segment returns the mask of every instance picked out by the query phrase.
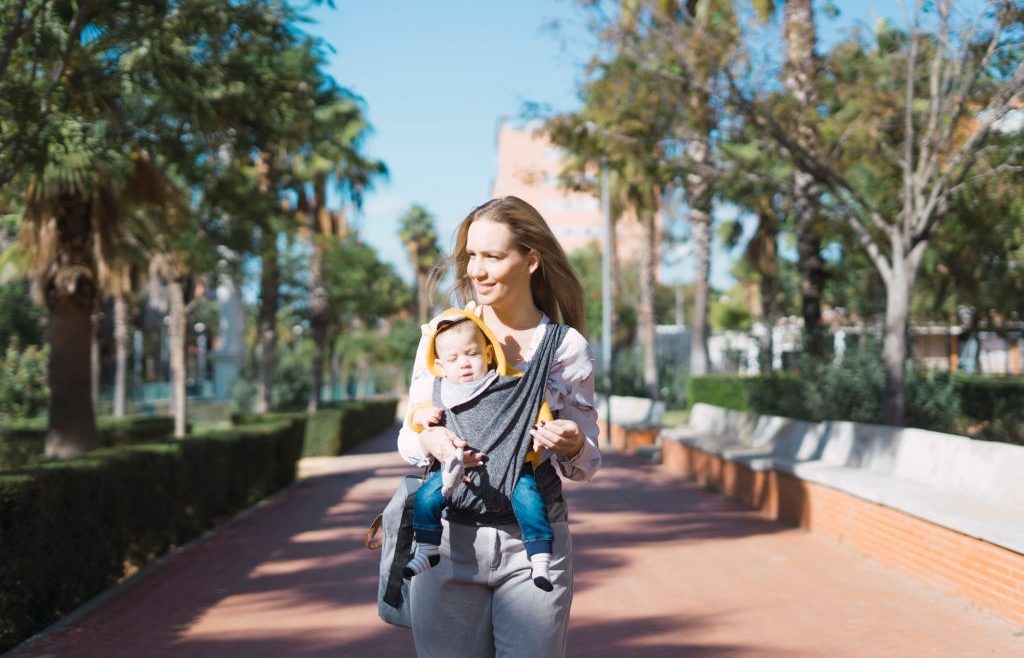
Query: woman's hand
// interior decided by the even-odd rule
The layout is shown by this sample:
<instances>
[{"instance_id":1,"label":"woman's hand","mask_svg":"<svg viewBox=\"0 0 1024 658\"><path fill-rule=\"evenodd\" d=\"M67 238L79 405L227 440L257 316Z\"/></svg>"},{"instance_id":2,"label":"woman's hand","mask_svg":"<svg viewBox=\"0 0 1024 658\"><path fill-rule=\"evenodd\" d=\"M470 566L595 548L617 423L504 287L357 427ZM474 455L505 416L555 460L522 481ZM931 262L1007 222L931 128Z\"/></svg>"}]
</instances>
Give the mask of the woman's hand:
<instances>
[{"instance_id":1,"label":"woman's hand","mask_svg":"<svg viewBox=\"0 0 1024 658\"><path fill-rule=\"evenodd\" d=\"M549 449L555 452L564 460L572 459L578 455L583 449L585 438L576 422L565 419L557 419L541 423L529 432L538 447L544 449Z\"/></svg>"},{"instance_id":2,"label":"woman's hand","mask_svg":"<svg viewBox=\"0 0 1024 658\"><path fill-rule=\"evenodd\" d=\"M459 438L444 427L437 426L425 428L419 435L420 448L424 456L428 456L443 462L447 460L455 447L463 448L464 452L464 458L463 462L466 469L477 467L484 462L486 455L468 448L467 442Z\"/></svg>"}]
</instances>

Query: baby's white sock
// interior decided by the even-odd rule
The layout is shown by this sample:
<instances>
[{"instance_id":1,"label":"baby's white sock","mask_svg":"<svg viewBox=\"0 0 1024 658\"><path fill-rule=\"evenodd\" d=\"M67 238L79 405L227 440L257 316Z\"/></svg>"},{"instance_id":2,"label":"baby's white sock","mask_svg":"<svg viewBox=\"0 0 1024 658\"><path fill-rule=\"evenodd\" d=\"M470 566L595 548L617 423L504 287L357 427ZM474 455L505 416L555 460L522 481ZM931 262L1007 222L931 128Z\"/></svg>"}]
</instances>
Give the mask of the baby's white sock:
<instances>
[{"instance_id":1,"label":"baby's white sock","mask_svg":"<svg viewBox=\"0 0 1024 658\"><path fill-rule=\"evenodd\" d=\"M542 590L550 592L553 588L548 571L551 555L550 553L535 553L530 559L532 571L531 575L536 586Z\"/></svg>"},{"instance_id":2,"label":"baby's white sock","mask_svg":"<svg viewBox=\"0 0 1024 658\"><path fill-rule=\"evenodd\" d=\"M418 544L415 553L408 564L403 568L403 578L410 578L423 572L439 563L440 558L438 545L429 544Z\"/></svg>"},{"instance_id":3,"label":"baby's white sock","mask_svg":"<svg viewBox=\"0 0 1024 658\"><path fill-rule=\"evenodd\" d=\"M462 448L454 448L450 457L441 465L442 491L442 495L446 497L450 496L454 489L462 480L464 473L464 452Z\"/></svg>"}]
</instances>

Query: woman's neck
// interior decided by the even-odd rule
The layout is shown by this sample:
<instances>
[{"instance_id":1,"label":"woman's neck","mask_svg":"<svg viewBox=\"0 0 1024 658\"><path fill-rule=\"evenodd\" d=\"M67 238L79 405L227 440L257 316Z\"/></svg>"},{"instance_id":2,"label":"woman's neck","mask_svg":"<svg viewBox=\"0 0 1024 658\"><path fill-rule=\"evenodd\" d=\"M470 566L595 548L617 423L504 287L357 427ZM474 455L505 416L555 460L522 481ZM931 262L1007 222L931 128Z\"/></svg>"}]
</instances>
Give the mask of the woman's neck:
<instances>
[{"instance_id":1,"label":"woman's neck","mask_svg":"<svg viewBox=\"0 0 1024 658\"><path fill-rule=\"evenodd\" d=\"M538 325L542 316L541 312L532 301L532 297L528 297L527 300L504 300L499 304L493 304L487 307L490 311L491 319L514 331L532 328Z\"/></svg>"}]
</instances>

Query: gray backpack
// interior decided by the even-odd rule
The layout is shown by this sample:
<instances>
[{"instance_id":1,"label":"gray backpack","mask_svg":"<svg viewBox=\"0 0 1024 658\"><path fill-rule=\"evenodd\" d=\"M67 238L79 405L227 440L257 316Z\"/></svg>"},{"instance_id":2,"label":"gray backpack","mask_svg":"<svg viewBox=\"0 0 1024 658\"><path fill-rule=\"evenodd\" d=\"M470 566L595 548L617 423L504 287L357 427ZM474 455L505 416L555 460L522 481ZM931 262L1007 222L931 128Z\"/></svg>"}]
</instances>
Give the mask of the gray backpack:
<instances>
[{"instance_id":1,"label":"gray backpack","mask_svg":"<svg viewBox=\"0 0 1024 658\"><path fill-rule=\"evenodd\" d=\"M410 580L402 578L402 571L414 555L413 506L416 492L423 482L422 476L408 475L403 477L399 486L382 513L375 518L368 531L366 546L371 549L381 548L378 594L378 614L385 622L411 628L410 593ZM376 536L383 529L383 541Z\"/></svg>"}]
</instances>

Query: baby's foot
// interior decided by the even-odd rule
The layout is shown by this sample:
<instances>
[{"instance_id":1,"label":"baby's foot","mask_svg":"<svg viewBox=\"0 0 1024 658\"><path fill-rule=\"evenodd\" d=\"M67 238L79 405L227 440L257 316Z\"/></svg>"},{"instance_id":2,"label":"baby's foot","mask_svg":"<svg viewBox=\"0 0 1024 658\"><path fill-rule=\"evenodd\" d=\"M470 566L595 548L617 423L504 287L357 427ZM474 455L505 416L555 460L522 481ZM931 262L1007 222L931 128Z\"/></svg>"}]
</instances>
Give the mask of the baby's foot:
<instances>
[{"instance_id":1,"label":"baby's foot","mask_svg":"<svg viewBox=\"0 0 1024 658\"><path fill-rule=\"evenodd\" d=\"M418 544L415 554L404 568L402 574L404 578L410 578L421 573L438 564L440 560L439 547L435 545L425 544Z\"/></svg>"},{"instance_id":2,"label":"baby's foot","mask_svg":"<svg viewBox=\"0 0 1024 658\"><path fill-rule=\"evenodd\" d=\"M550 553L537 553L530 557L531 565L531 576L535 585L544 591L549 592L553 590L553 585L551 581L548 569L550 560Z\"/></svg>"}]
</instances>

